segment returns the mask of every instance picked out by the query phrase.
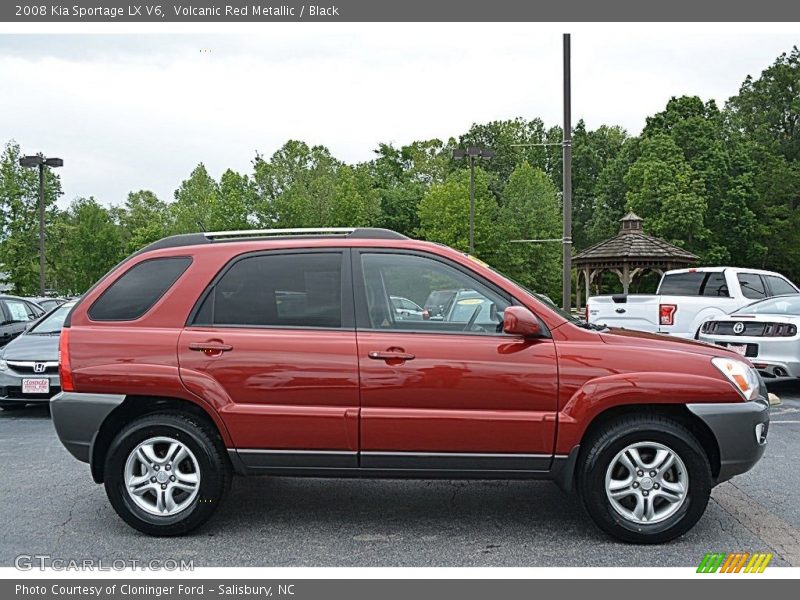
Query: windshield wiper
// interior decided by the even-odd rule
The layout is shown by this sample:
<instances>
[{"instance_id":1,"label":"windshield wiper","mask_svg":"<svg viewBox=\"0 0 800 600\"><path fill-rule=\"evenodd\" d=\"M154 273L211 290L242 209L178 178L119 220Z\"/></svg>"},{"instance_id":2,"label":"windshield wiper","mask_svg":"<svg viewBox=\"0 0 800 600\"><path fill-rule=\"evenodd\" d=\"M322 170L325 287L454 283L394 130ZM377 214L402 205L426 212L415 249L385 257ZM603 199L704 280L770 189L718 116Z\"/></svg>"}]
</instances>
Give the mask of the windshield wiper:
<instances>
[{"instance_id":1,"label":"windshield wiper","mask_svg":"<svg viewBox=\"0 0 800 600\"><path fill-rule=\"evenodd\" d=\"M579 327L590 330L599 331L604 331L608 329L607 325L603 325L581 320L576 323L575 324Z\"/></svg>"}]
</instances>

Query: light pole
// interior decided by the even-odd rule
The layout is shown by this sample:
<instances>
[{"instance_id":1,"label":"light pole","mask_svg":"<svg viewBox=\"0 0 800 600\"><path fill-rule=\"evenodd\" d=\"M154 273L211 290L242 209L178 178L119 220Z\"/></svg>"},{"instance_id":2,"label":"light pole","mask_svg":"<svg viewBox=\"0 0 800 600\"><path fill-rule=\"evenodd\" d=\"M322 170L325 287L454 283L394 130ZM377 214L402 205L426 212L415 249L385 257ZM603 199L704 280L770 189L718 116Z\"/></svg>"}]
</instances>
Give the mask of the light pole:
<instances>
[{"instance_id":1,"label":"light pole","mask_svg":"<svg viewBox=\"0 0 800 600\"><path fill-rule=\"evenodd\" d=\"M476 159L491 159L496 155L493 150L475 147L469 147L465 149L454 149L451 156L455 159L469 158L470 171L470 204L469 227L469 251L470 255L474 255L474 224L475 202L475 194L474 171Z\"/></svg>"},{"instance_id":2,"label":"light pole","mask_svg":"<svg viewBox=\"0 0 800 600\"><path fill-rule=\"evenodd\" d=\"M566 32L563 36L563 84L564 88L563 99L563 136L562 159L563 183L563 259L562 290L562 306L565 311L569 311L571 307L571 265L572 243L572 173L571 122L571 36Z\"/></svg>"},{"instance_id":3,"label":"light pole","mask_svg":"<svg viewBox=\"0 0 800 600\"><path fill-rule=\"evenodd\" d=\"M19 163L21 167L38 167L39 173L39 192L38 205L39 227L39 279L40 295L44 297L45 291L45 203L44 199L45 189L45 168L50 167L54 168L63 166L63 159L53 157L49 158L39 155L32 155L20 158Z\"/></svg>"}]
</instances>

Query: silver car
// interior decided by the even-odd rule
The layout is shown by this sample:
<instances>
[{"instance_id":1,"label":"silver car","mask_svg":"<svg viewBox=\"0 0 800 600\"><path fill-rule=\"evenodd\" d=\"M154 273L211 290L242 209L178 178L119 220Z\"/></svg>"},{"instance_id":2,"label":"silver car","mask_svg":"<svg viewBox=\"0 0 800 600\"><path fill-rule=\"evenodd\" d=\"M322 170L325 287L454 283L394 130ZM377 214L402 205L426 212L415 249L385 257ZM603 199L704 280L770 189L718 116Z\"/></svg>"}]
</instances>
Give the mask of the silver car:
<instances>
[{"instance_id":1,"label":"silver car","mask_svg":"<svg viewBox=\"0 0 800 600\"><path fill-rule=\"evenodd\" d=\"M0 409L11 410L22 407L30 403L47 403L51 397L60 392L60 383L58 369L58 358L60 334L65 318L76 302L72 300L56 308L31 325L27 330L5 346L0 353Z\"/></svg>"},{"instance_id":2,"label":"silver car","mask_svg":"<svg viewBox=\"0 0 800 600\"><path fill-rule=\"evenodd\" d=\"M748 358L765 378L800 378L800 294L791 294L761 300L740 309L725 317L704 323L699 332L698 339L708 343L725 346Z\"/></svg>"}]
</instances>

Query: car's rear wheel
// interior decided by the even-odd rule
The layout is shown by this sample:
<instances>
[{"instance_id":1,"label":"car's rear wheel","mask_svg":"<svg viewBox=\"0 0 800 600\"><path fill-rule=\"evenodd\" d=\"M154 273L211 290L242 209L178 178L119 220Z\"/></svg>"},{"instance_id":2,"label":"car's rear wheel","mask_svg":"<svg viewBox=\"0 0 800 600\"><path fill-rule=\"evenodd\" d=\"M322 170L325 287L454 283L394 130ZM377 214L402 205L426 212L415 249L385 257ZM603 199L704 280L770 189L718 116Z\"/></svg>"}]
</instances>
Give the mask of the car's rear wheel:
<instances>
[{"instance_id":1,"label":"car's rear wheel","mask_svg":"<svg viewBox=\"0 0 800 600\"><path fill-rule=\"evenodd\" d=\"M165 536L185 534L200 526L212 516L230 486L231 468L223 443L211 426L194 417L177 413L154 413L134 421L121 430L110 445L105 462L105 488L112 506L128 524L147 534Z\"/></svg>"},{"instance_id":2,"label":"car's rear wheel","mask_svg":"<svg viewBox=\"0 0 800 600\"><path fill-rule=\"evenodd\" d=\"M635 543L662 543L678 537L694 526L705 510L713 483L709 460L700 443L687 428L675 420L655 416L631 416L615 421L588 439L578 474L578 487L586 510L600 528L620 540Z\"/></svg>"}]
</instances>

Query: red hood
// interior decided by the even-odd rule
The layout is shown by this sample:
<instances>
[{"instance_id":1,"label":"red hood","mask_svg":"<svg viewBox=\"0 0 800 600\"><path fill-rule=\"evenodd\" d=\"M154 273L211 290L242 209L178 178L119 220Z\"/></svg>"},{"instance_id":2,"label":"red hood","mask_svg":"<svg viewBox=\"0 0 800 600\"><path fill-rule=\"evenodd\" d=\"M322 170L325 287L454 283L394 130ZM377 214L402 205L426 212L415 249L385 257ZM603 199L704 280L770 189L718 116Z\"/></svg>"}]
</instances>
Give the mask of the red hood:
<instances>
[{"instance_id":1,"label":"red hood","mask_svg":"<svg viewBox=\"0 0 800 600\"><path fill-rule=\"evenodd\" d=\"M709 356L733 356L746 361L741 355L720 346L714 346L694 340L668 336L664 334L656 334L618 328L609 328L609 330L600 333L601 339L608 344L619 344L631 346L637 346L650 349L661 349L688 352Z\"/></svg>"}]
</instances>

